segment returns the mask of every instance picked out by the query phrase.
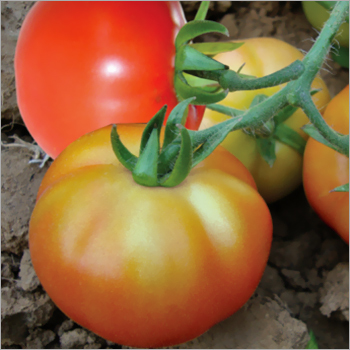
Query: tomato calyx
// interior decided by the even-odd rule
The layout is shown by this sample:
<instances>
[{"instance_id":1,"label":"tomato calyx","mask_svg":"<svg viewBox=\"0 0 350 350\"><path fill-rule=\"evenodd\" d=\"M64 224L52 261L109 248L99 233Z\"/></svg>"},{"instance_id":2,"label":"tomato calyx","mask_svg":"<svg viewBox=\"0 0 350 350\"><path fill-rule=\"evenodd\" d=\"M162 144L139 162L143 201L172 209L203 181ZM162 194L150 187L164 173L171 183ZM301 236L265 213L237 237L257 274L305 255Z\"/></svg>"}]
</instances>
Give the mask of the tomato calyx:
<instances>
[{"instance_id":1,"label":"tomato calyx","mask_svg":"<svg viewBox=\"0 0 350 350\"><path fill-rule=\"evenodd\" d=\"M185 180L190 171L194 167L211 154L214 150L224 139L233 127L241 121L241 117L229 121L229 125L224 125L219 128L208 129L205 135L199 131L188 130L184 126L187 115L187 107L195 100L194 96L179 103L171 112L168 118L165 126L163 144L160 146L160 134L167 107L165 106L148 122L142 134L140 146L140 156L136 157L124 146L119 137L117 130L117 125L113 125L111 133L111 140L113 151L122 165L132 172L133 178L135 182L141 185L149 187L175 187Z\"/></svg>"},{"instance_id":2,"label":"tomato calyx","mask_svg":"<svg viewBox=\"0 0 350 350\"><path fill-rule=\"evenodd\" d=\"M197 44L190 45L191 40L200 35L212 32L228 35L227 29L222 25L216 22L201 20L195 20L188 23L181 28L176 38L175 43L176 54L175 59L175 65L174 86L179 99L182 100L192 97L196 97L196 104L200 105L218 102L225 98L228 92L220 87L215 81L202 80L198 78L188 76L187 71L192 71L227 70L229 66L226 66L213 59L201 51L205 50L206 54L214 51L219 52L229 51L236 47L235 45L218 45L218 43L207 43L205 47Z\"/></svg>"},{"instance_id":3,"label":"tomato calyx","mask_svg":"<svg viewBox=\"0 0 350 350\"><path fill-rule=\"evenodd\" d=\"M243 42L237 42L191 43L191 41L199 35L211 33L219 33L228 36L229 34L226 27L216 22L205 20L208 7L208 2L202 2L194 20L184 25L180 30L175 40L175 66L174 85L179 101L195 96L197 105L206 105L219 102L225 98L229 92L241 90L250 90L279 85L299 78L303 73L305 69L304 64L298 60L293 63L288 67L264 77L260 78L240 74L240 68L237 72L229 69L229 67L219 62L212 58L216 54L235 50L244 44Z\"/></svg>"},{"instance_id":4,"label":"tomato calyx","mask_svg":"<svg viewBox=\"0 0 350 350\"><path fill-rule=\"evenodd\" d=\"M165 105L147 124L143 132L140 145L140 156L138 157L130 153L122 143L117 132L117 126L113 125L111 136L112 145L114 152L119 160L127 169L131 171L135 182L141 185L149 187L154 187L158 186L165 187L173 187L181 183L187 176L193 166L192 149L191 139L188 130L183 126L186 120L185 112L188 106L195 98L190 98L180 103L172 110L166 123L162 148L160 146L160 134L167 108ZM175 164L164 155L163 149L174 147L178 155ZM174 142L179 136L180 142Z\"/></svg>"}]
</instances>

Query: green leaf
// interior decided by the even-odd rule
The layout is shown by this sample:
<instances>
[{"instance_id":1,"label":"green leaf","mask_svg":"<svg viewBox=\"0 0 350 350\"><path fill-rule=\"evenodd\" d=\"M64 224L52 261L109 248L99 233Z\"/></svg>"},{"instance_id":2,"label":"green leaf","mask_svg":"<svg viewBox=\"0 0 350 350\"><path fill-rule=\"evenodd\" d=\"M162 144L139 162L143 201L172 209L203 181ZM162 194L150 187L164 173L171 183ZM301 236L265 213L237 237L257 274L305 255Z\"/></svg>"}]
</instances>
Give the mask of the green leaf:
<instances>
[{"instance_id":1,"label":"green leaf","mask_svg":"<svg viewBox=\"0 0 350 350\"><path fill-rule=\"evenodd\" d=\"M174 82L175 88L177 93L181 99L186 99L192 97L196 97L196 105L205 105L215 103L220 101L224 99L227 95L228 91L220 89L219 91L212 93L213 92L208 92L199 87L193 87L188 84L185 79L180 72L175 74Z\"/></svg>"},{"instance_id":2,"label":"green leaf","mask_svg":"<svg viewBox=\"0 0 350 350\"><path fill-rule=\"evenodd\" d=\"M340 153L342 153L340 149L336 146L327 141L319 132L315 126L311 124L310 124L303 126L301 129L307 134L311 137L315 139L315 140Z\"/></svg>"},{"instance_id":3,"label":"green leaf","mask_svg":"<svg viewBox=\"0 0 350 350\"><path fill-rule=\"evenodd\" d=\"M210 1L202 1L199 8L197 12L194 20L204 20L207 14L209 7Z\"/></svg>"},{"instance_id":4,"label":"green leaf","mask_svg":"<svg viewBox=\"0 0 350 350\"><path fill-rule=\"evenodd\" d=\"M309 333L310 339L306 347L306 349L318 349L318 344L317 344L315 336L312 330L311 329Z\"/></svg>"},{"instance_id":5,"label":"green leaf","mask_svg":"<svg viewBox=\"0 0 350 350\"><path fill-rule=\"evenodd\" d=\"M211 110L216 111L220 113L224 114L230 117L236 117L245 113L245 111L244 111L230 107L218 104L209 104L205 107Z\"/></svg>"},{"instance_id":6,"label":"green leaf","mask_svg":"<svg viewBox=\"0 0 350 350\"><path fill-rule=\"evenodd\" d=\"M179 124L178 126L181 130L181 146L179 154L177 158L174 166L170 174L169 174L164 177L160 181L161 186L166 187L172 187L176 186L182 182L187 176L191 170L192 166L192 150L191 139L187 129Z\"/></svg>"},{"instance_id":7,"label":"green leaf","mask_svg":"<svg viewBox=\"0 0 350 350\"><path fill-rule=\"evenodd\" d=\"M135 181L139 184L144 186L153 187L158 186L158 178L157 180L158 169L159 141L158 130L156 126L152 131L147 143L144 148L133 170L132 174Z\"/></svg>"},{"instance_id":8,"label":"green leaf","mask_svg":"<svg viewBox=\"0 0 350 350\"><path fill-rule=\"evenodd\" d=\"M186 116L185 112L190 103L196 99L193 97L185 100L176 105L171 112L167 120L162 148L166 148L180 133L180 128L179 130L178 124L184 125L186 121Z\"/></svg>"},{"instance_id":9,"label":"green leaf","mask_svg":"<svg viewBox=\"0 0 350 350\"><path fill-rule=\"evenodd\" d=\"M237 49L242 46L245 42L237 42L239 43L233 42L210 42L206 43L197 43L189 44L189 46L206 55L210 56L214 56L220 53L233 51L233 50Z\"/></svg>"},{"instance_id":10,"label":"green leaf","mask_svg":"<svg viewBox=\"0 0 350 350\"><path fill-rule=\"evenodd\" d=\"M205 20L192 21L185 24L180 30L175 40L175 47L177 51L180 46L186 44L191 40L195 38L200 35L209 33L214 32L223 34L229 36L228 30L223 25L216 22Z\"/></svg>"},{"instance_id":11,"label":"green leaf","mask_svg":"<svg viewBox=\"0 0 350 350\"><path fill-rule=\"evenodd\" d=\"M138 160L138 158L134 155L125 147L121 141L117 132L117 126L113 124L111 132L111 142L113 150L118 159L124 167L125 167L132 172Z\"/></svg>"},{"instance_id":12,"label":"green leaf","mask_svg":"<svg viewBox=\"0 0 350 350\"><path fill-rule=\"evenodd\" d=\"M330 191L331 192L349 192L349 183L342 185L337 187Z\"/></svg>"},{"instance_id":13,"label":"green leaf","mask_svg":"<svg viewBox=\"0 0 350 350\"><path fill-rule=\"evenodd\" d=\"M164 105L155 115L147 124L143 132L141 140L140 149L140 156L146 146L151 135L155 127L157 129L158 139L159 141L159 137L165 116L167 108L167 105Z\"/></svg>"},{"instance_id":14,"label":"green leaf","mask_svg":"<svg viewBox=\"0 0 350 350\"><path fill-rule=\"evenodd\" d=\"M202 70L200 71L221 70L228 69L227 66L213 59L198 51L190 46L186 45L179 48L176 55L176 60L175 64L176 70L180 71L189 70Z\"/></svg>"},{"instance_id":15,"label":"green leaf","mask_svg":"<svg viewBox=\"0 0 350 350\"><path fill-rule=\"evenodd\" d=\"M297 132L291 128L284 124L281 124L276 127L273 135L275 139L291 147L296 150L296 151L302 155L303 155L306 144L306 142L302 136Z\"/></svg>"},{"instance_id":16,"label":"green leaf","mask_svg":"<svg viewBox=\"0 0 350 350\"><path fill-rule=\"evenodd\" d=\"M271 168L272 167L276 159L275 146L275 140L271 137L267 138L256 138L256 140L258 148L259 153L262 157L268 164Z\"/></svg>"}]
</instances>

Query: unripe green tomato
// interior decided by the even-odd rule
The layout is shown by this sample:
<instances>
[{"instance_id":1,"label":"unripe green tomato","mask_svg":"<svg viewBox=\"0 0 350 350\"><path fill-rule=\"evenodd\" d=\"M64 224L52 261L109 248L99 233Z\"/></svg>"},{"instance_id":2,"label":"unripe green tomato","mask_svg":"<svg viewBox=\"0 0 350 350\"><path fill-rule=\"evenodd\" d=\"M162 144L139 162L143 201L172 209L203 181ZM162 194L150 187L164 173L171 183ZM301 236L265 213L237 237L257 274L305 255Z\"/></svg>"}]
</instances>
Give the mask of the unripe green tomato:
<instances>
[{"instance_id":1,"label":"unripe green tomato","mask_svg":"<svg viewBox=\"0 0 350 350\"><path fill-rule=\"evenodd\" d=\"M328 19L330 15L329 11L328 11L322 6L315 1L302 1L303 10L308 20L317 30L321 30L324 24ZM336 41L338 41L340 46L349 47L349 23L343 23L340 27L335 38Z\"/></svg>"}]
</instances>

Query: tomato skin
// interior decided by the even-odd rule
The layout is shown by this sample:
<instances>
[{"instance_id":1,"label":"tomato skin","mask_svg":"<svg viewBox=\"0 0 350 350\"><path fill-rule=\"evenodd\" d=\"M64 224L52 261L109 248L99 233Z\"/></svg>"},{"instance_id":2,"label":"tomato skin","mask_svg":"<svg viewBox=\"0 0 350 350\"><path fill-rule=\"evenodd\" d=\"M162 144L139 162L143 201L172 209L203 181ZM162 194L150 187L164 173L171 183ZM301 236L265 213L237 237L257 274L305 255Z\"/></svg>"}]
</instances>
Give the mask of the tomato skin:
<instances>
[{"instance_id":1,"label":"tomato skin","mask_svg":"<svg viewBox=\"0 0 350 350\"><path fill-rule=\"evenodd\" d=\"M257 144L254 138L239 130L230 133L223 142L222 145L240 160L252 174L258 187L259 192L268 203L282 198L291 192L301 184L302 178L302 157L297 151L282 143L276 141L276 160L272 169L259 154ZM241 73L261 77L272 73L289 65L297 59L301 60L303 56L301 52L292 46L280 40L271 38L256 38L252 39L240 40L245 43L241 47L234 51L217 55L215 59L230 66L230 69L237 70L245 63ZM279 91L282 86L250 91L238 91L229 94L220 104L244 110L249 107L254 97L258 94L263 94L270 96ZM320 77L316 77L311 88L323 90L313 96L316 106L322 111L330 99L328 89ZM284 123L296 131L306 140L307 135L299 129L308 122L308 118L300 108ZM200 129L204 129L228 119L229 117L217 112L206 109Z\"/></svg>"},{"instance_id":2,"label":"tomato skin","mask_svg":"<svg viewBox=\"0 0 350 350\"><path fill-rule=\"evenodd\" d=\"M167 346L181 343L197 337L215 324L238 310L249 298L257 286L267 262L272 238L272 221L267 205L255 189L252 177L246 168L228 152L221 147L191 172L184 182L173 188L152 188L140 186L134 182L130 173L112 156L109 126L82 137L67 147L55 161L44 178L30 223L30 250L35 270L43 286L57 306L77 323L114 342L143 348ZM117 127L121 140L136 154L144 125L122 125Z\"/></svg>"},{"instance_id":3,"label":"tomato skin","mask_svg":"<svg viewBox=\"0 0 350 350\"><path fill-rule=\"evenodd\" d=\"M175 52L174 41L176 34L186 22L179 2L104 2L94 1L78 2L40 1L35 4L26 17L20 32L17 44L15 58L15 71L18 105L24 121L30 133L44 151L54 158L69 144L84 134L113 123L145 123L166 103L170 110L178 103L173 84ZM202 106L197 108L190 106L187 128L198 129L204 110Z\"/></svg>"},{"instance_id":4,"label":"tomato skin","mask_svg":"<svg viewBox=\"0 0 350 350\"><path fill-rule=\"evenodd\" d=\"M349 158L345 156L311 138L307 142L304 155L303 176L304 191L311 206L321 218L322 220L339 234L345 242L349 244L349 192L329 192L334 188L345 184L349 182ZM335 130L344 134L348 134L349 130L349 85L331 100L324 114L325 121Z\"/></svg>"}]
</instances>

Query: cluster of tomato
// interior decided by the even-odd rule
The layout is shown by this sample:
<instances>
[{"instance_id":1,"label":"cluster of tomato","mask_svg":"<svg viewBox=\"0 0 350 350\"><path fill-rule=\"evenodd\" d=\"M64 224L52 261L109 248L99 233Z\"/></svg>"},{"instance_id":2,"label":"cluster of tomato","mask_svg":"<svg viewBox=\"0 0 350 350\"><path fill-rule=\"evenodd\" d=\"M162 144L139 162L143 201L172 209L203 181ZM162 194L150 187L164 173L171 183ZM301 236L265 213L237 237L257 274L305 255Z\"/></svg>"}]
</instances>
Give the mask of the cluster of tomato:
<instances>
[{"instance_id":1,"label":"cluster of tomato","mask_svg":"<svg viewBox=\"0 0 350 350\"><path fill-rule=\"evenodd\" d=\"M47 172L40 187L30 225L30 249L34 267L44 288L61 310L78 323L104 337L121 344L144 347L168 346L193 339L236 311L249 299L259 282L268 258L272 237L272 220L265 200L274 201L289 193L302 182L302 156L285 144L276 143L276 163L271 169L257 152L254 138L240 131L233 132L207 159L194 168L183 183L173 188L145 187L135 183L129 171L122 166L113 153L110 140L111 124L118 123L120 138L132 153L137 154L144 125L165 103L170 111L178 102L173 84L175 47L174 40L185 19L179 2L37 2L26 18L19 36L15 60L16 81L19 108L28 129L40 146L52 157L57 157ZM324 186L336 187L348 158L324 150L327 160L318 154L319 143L310 139L307 146L307 163L304 182L311 204L318 210L317 204L323 201L321 215L337 230L345 230L347 217L335 218L338 204L331 204L332 212L325 208L331 202L326 198L340 195L319 189ZM262 38L247 40L241 48L216 58L236 70L244 63L243 73L262 77L303 57L298 50L280 41ZM243 109L248 107L257 91L231 93L222 103ZM341 104L335 101L327 111L337 131L347 131L348 112L335 113ZM186 127L196 129L200 126L204 110L203 106L190 106ZM314 97L318 108L324 107L329 99L328 91L321 79L316 77L313 88L322 88ZM285 122L306 138L300 127L309 121L300 110ZM225 119L223 115L206 110L202 125L208 126ZM327 172L318 170L320 160L326 164ZM264 90L267 96L277 91L277 87ZM340 229L331 221L342 222Z\"/></svg>"}]
</instances>

